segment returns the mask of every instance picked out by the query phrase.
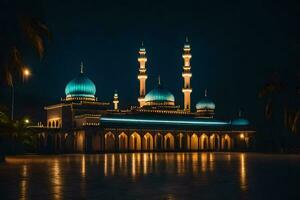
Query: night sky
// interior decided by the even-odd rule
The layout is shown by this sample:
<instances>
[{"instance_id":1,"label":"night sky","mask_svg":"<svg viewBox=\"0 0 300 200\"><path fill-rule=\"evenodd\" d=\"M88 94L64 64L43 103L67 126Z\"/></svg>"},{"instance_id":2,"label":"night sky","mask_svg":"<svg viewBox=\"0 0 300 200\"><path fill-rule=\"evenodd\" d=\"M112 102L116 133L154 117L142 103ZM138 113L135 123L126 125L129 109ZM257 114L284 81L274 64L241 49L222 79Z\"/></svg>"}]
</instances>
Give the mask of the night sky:
<instances>
[{"instance_id":1,"label":"night sky","mask_svg":"<svg viewBox=\"0 0 300 200\"><path fill-rule=\"evenodd\" d=\"M260 0L240 1L207 0L203 1L165 1L60 1L56 0L42 1L2 1L1 12L2 39L10 35L11 27L15 25L11 19L22 12L35 15L47 24L52 34L52 40L46 43L46 56L40 61L33 50L24 46L24 58L33 70L33 75L27 83L18 85L16 89L16 104L18 116L25 114L36 119L42 116L43 106L58 103L64 95L65 85L80 72L80 62L83 61L87 75L96 83L98 98L102 101L112 101L114 89L119 91L120 104L122 108L137 104L138 90L137 74L138 70L137 53L142 41L144 41L148 59L147 66L148 73L147 92L157 84L157 76L161 76L162 84L174 94L177 104L183 105L183 95L181 91L183 80L181 76L183 61L181 56L185 37L188 35L192 49L192 107L204 94L204 90L208 88L208 95L216 102L216 112L219 117L232 118L236 116L239 108L243 109L246 117L255 122L263 111L260 101L257 96L260 89L273 73L277 72L289 84L289 80L295 80L299 69L299 18L297 12L299 7L296 3L285 1L264 1ZM2 85L0 97L1 104L9 105L10 92L6 85Z\"/></svg>"}]
</instances>

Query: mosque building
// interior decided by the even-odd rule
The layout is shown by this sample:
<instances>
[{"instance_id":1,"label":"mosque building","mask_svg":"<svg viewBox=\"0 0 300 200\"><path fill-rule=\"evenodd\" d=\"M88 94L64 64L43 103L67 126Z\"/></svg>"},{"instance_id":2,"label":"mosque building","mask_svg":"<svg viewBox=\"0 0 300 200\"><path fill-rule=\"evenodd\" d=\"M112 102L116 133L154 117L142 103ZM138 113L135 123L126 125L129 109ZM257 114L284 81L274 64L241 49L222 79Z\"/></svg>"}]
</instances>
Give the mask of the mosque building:
<instances>
[{"instance_id":1,"label":"mosque building","mask_svg":"<svg viewBox=\"0 0 300 200\"><path fill-rule=\"evenodd\" d=\"M191 94L193 90L191 86L191 47L187 40L183 49L183 64L182 71L183 85L182 90L184 103L182 107L176 103L174 95L161 84L160 77L156 87L147 92L146 85L148 76L146 64L147 62L146 49L142 46L139 51L138 61L139 65L138 73L139 87L139 93L136 106L132 106L128 109L122 109L119 105L119 98L116 90L111 102L100 101L96 96L96 86L86 74L82 63L80 73L66 85L65 90L66 95L59 104L45 106L46 116L46 122L37 128L39 133L39 149L43 152L71 153L76 152L90 153L105 152L163 151L241 151L252 150L255 133L248 120L242 117L240 113L236 119L222 120L215 118L216 105L209 97L206 89L204 97L197 102L195 106L191 105Z\"/></svg>"}]
</instances>

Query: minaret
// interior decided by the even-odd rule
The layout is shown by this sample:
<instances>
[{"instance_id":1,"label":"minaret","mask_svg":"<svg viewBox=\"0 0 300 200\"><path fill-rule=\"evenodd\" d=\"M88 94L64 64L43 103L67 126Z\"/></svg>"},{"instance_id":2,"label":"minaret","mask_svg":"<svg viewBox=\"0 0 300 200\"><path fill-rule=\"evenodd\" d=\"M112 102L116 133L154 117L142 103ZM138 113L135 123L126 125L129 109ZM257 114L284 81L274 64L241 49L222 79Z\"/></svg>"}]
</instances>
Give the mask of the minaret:
<instances>
[{"instance_id":1,"label":"minaret","mask_svg":"<svg viewBox=\"0 0 300 200\"><path fill-rule=\"evenodd\" d=\"M146 93L146 78L147 80L146 67L147 58L146 55L146 50L143 45L143 43L142 42L142 47L140 48L139 53L138 61L140 66L139 67L139 71L138 78L140 82L140 87L139 96L138 100L140 107L143 107L145 102L144 100Z\"/></svg>"},{"instance_id":2,"label":"minaret","mask_svg":"<svg viewBox=\"0 0 300 200\"><path fill-rule=\"evenodd\" d=\"M182 76L184 80L184 85L182 89L182 91L184 94L184 111L190 112L191 103L191 99L190 98L192 90L190 80L192 76L191 69L190 60L192 56L190 52L191 50L190 46L188 42L188 38L186 38L186 42L184 46L183 51L184 51L182 56L184 60L184 63Z\"/></svg>"},{"instance_id":3,"label":"minaret","mask_svg":"<svg viewBox=\"0 0 300 200\"><path fill-rule=\"evenodd\" d=\"M118 110L119 109L118 106L119 102L117 90L116 92L115 90L113 102L114 106L114 110Z\"/></svg>"},{"instance_id":4,"label":"minaret","mask_svg":"<svg viewBox=\"0 0 300 200\"><path fill-rule=\"evenodd\" d=\"M80 67L80 73L83 74L84 70L84 66L82 61Z\"/></svg>"}]
</instances>

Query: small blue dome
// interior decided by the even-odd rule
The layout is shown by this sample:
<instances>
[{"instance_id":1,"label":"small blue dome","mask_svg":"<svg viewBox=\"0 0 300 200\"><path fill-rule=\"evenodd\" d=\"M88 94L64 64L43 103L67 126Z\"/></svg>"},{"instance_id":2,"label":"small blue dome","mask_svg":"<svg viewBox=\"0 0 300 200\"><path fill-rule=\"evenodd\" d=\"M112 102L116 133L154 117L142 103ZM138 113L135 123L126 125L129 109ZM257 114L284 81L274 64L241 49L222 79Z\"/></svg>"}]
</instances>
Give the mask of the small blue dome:
<instances>
[{"instance_id":1,"label":"small blue dome","mask_svg":"<svg viewBox=\"0 0 300 200\"><path fill-rule=\"evenodd\" d=\"M249 121L246 119L242 118L238 118L233 120L232 120L231 124L237 126L245 126L249 125Z\"/></svg>"},{"instance_id":2,"label":"small blue dome","mask_svg":"<svg viewBox=\"0 0 300 200\"><path fill-rule=\"evenodd\" d=\"M206 97L203 98L203 99L199 101L196 105L196 109L198 110L202 109L206 109L215 110L215 103L208 98Z\"/></svg>"},{"instance_id":3,"label":"small blue dome","mask_svg":"<svg viewBox=\"0 0 300 200\"><path fill-rule=\"evenodd\" d=\"M175 100L174 96L169 90L165 89L162 86L158 85L160 86L150 91L145 97L145 101L148 102L156 102L160 103L167 102L175 102Z\"/></svg>"},{"instance_id":4,"label":"small blue dome","mask_svg":"<svg viewBox=\"0 0 300 200\"><path fill-rule=\"evenodd\" d=\"M76 97L91 98L95 98L96 90L96 89L95 85L92 80L90 80L87 76L82 73L79 74L79 75L68 83L65 89L65 93L67 97L67 98Z\"/></svg>"}]
</instances>

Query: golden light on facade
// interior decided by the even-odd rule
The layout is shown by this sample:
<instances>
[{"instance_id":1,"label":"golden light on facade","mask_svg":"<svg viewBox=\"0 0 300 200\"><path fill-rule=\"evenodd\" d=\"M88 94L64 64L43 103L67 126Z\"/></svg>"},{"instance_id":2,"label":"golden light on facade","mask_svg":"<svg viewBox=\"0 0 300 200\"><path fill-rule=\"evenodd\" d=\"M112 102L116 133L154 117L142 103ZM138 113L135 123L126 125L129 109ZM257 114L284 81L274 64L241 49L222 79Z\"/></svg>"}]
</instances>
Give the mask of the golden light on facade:
<instances>
[{"instance_id":1,"label":"golden light on facade","mask_svg":"<svg viewBox=\"0 0 300 200\"><path fill-rule=\"evenodd\" d=\"M240 135L241 140L242 139L246 138L245 137L245 136L242 132Z\"/></svg>"}]
</instances>

